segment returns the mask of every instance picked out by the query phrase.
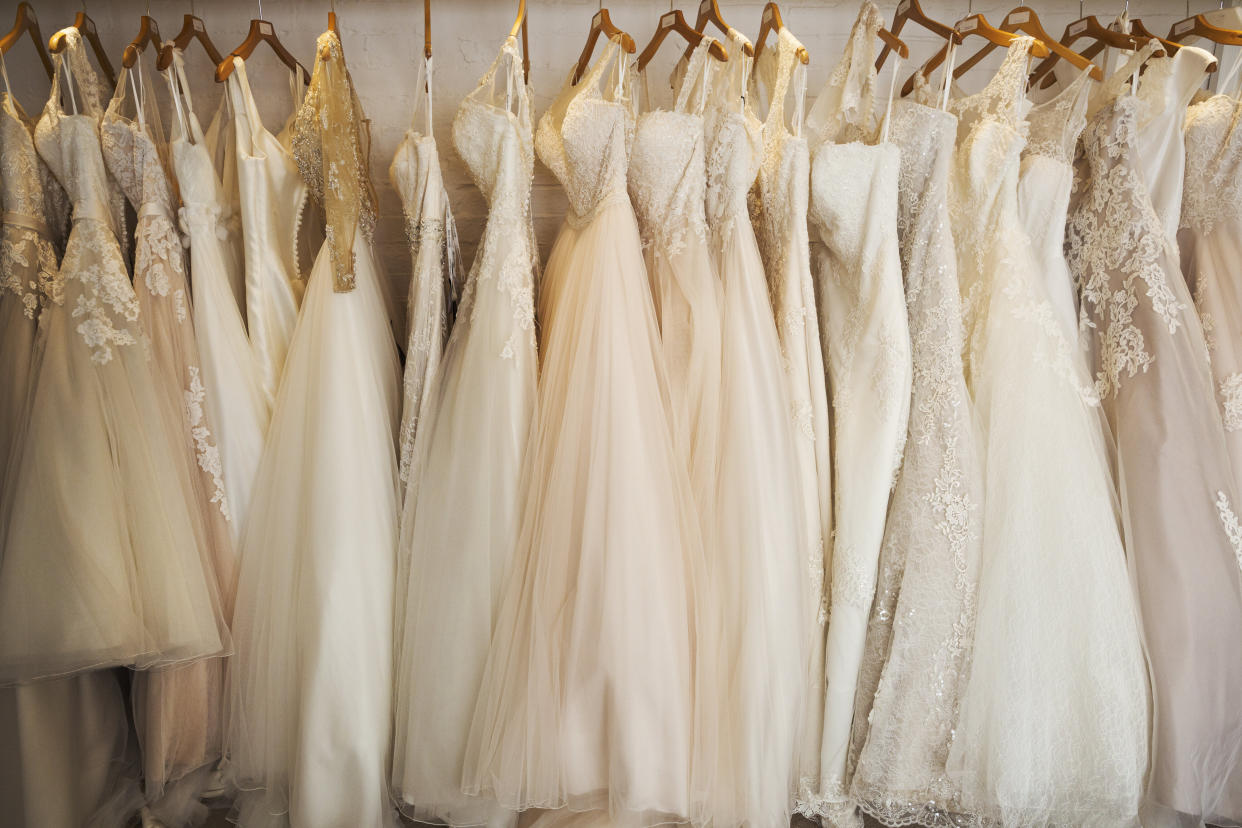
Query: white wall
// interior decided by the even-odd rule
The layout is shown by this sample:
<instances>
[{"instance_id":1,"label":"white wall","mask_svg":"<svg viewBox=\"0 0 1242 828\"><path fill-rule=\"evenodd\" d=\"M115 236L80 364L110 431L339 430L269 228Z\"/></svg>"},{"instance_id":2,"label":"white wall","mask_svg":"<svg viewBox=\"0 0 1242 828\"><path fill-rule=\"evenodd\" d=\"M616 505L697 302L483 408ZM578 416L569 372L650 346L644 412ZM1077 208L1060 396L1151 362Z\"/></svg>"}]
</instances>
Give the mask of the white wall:
<instances>
[{"instance_id":1,"label":"white wall","mask_svg":"<svg viewBox=\"0 0 1242 828\"><path fill-rule=\"evenodd\" d=\"M388 182L387 166L410 121L414 101L416 61L422 50L423 6L418 0L340 0L335 4L347 58L364 106L373 123L372 172L382 203L377 245L398 295L404 295L409 272L400 205ZM452 149L450 131L455 109L494 58L512 22L517 0L433 0L432 24L435 59L435 131L467 262L471 257L485 217L485 205ZM537 117L555 95L583 45L585 34L598 3L584 0L529 0L531 75ZM781 3L783 19L810 51L809 96L825 81L840 53L858 9L858 0L787 0ZM329 1L265 0L263 10L286 45L309 69L313 65L315 40L325 27ZM116 68L123 48L137 32L139 16L148 9L147 0L89 0L86 7ZM290 106L286 72L269 50L261 47L247 67L265 123L274 127L284 121ZM244 38L250 18L257 15L257 3L234 0L198 0L196 7L218 49L225 54ZM23 42L5 58L14 93L29 112L38 112L48 94L48 81L31 46ZM534 215L542 252L546 256L564 211L564 198L550 173L536 165ZM612 20L633 35L641 51L669 4L666 0L613 0ZM214 83L206 54L195 45L187 58L195 105L204 122L219 100L223 87ZM1188 12L1184 0L1131 0L1131 17L1141 17L1151 31L1162 33ZM71 22L81 3L71 0L33 0L45 37ZM1047 30L1058 35L1079 13L1079 0L1033 0ZM726 20L752 37L757 34L763 2L719 1ZM167 39L177 33L189 0L151 0L149 7ZM966 14L970 0L923 0L929 15L948 23ZM910 45L912 61L921 61L940 44L911 27L903 35ZM973 8L997 24L1018 0L973 0ZM1123 0L1086 0L1085 11L1109 20L1122 10ZM670 41L650 70L652 81L665 77L678 48ZM7 28L15 2L0 3L0 26ZM698 0L676 0L692 20ZM881 9L890 20L898 0L880 0ZM1198 0L1189 7L1200 12L1205 6ZM985 76L982 66L967 78Z\"/></svg>"}]
</instances>

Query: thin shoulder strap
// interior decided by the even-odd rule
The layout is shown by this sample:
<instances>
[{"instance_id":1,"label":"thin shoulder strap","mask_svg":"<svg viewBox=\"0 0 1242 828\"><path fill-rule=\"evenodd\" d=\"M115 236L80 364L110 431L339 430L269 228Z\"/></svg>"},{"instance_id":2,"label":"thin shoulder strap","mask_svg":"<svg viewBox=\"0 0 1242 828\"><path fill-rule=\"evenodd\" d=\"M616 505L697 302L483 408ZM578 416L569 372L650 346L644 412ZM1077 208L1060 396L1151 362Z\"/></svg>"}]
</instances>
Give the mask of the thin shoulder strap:
<instances>
[{"instance_id":1,"label":"thin shoulder strap","mask_svg":"<svg viewBox=\"0 0 1242 828\"><path fill-rule=\"evenodd\" d=\"M423 56L418 62L414 110L412 114L412 125L414 129L420 109L425 110L425 127L424 134L429 135L433 134L432 112L433 108L433 69L432 56Z\"/></svg>"},{"instance_id":2,"label":"thin shoulder strap","mask_svg":"<svg viewBox=\"0 0 1242 828\"><path fill-rule=\"evenodd\" d=\"M1092 116L1108 104L1116 97L1127 82L1133 84L1132 78L1137 76L1137 70L1154 52L1159 44L1155 39L1149 41L1139 50L1131 54L1124 64L1119 68L1104 81L1097 94L1089 106L1088 117Z\"/></svg>"},{"instance_id":3,"label":"thin shoulder strap","mask_svg":"<svg viewBox=\"0 0 1242 828\"><path fill-rule=\"evenodd\" d=\"M688 64L676 97L674 107L677 112L690 112L700 115L705 109L709 84L709 49L714 40L705 37L696 47ZM691 96L695 91L699 94L693 110L688 107ZM641 71L642 76L646 92L647 72Z\"/></svg>"},{"instance_id":4,"label":"thin shoulder strap","mask_svg":"<svg viewBox=\"0 0 1242 828\"><path fill-rule=\"evenodd\" d=\"M893 102L895 96L896 82L902 60L899 54L894 54L892 71L890 81L890 87L887 99L884 118L881 131L880 144L887 143L889 139Z\"/></svg>"},{"instance_id":5,"label":"thin shoulder strap","mask_svg":"<svg viewBox=\"0 0 1242 828\"><path fill-rule=\"evenodd\" d=\"M238 57L233 57L234 71L230 77L230 92L240 97L240 101L234 100L233 104L236 116L236 123L239 128L244 124L245 130L245 140L249 143L253 143L256 126L262 124L247 76L244 59ZM237 137L242 138L240 128Z\"/></svg>"},{"instance_id":6,"label":"thin shoulder strap","mask_svg":"<svg viewBox=\"0 0 1242 828\"><path fill-rule=\"evenodd\" d=\"M3 51L0 51L0 74L3 78L4 86L6 95L11 99L12 95L11 88L6 66L5 64Z\"/></svg>"}]
</instances>

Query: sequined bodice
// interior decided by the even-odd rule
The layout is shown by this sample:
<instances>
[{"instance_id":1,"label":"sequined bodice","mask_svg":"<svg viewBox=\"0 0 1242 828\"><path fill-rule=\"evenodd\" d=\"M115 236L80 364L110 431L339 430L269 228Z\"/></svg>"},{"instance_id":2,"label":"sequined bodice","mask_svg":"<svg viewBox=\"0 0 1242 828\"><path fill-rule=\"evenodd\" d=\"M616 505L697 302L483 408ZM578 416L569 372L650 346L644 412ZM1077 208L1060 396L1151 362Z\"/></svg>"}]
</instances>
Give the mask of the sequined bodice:
<instances>
[{"instance_id":1,"label":"sequined bodice","mask_svg":"<svg viewBox=\"0 0 1242 828\"><path fill-rule=\"evenodd\" d=\"M563 186L569 201L570 221L586 221L603 203L626 198L626 178L635 119L629 86L630 76L625 67L626 57L617 39L609 42L600 58L576 85L572 84L572 70L557 98L539 122L534 141L539 157ZM608 65L615 65L605 89L600 88L600 79Z\"/></svg>"},{"instance_id":2,"label":"sequined bodice","mask_svg":"<svg viewBox=\"0 0 1242 828\"><path fill-rule=\"evenodd\" d=\"M734 219L747 216L747 195L757 175L762 158L762 123L754 113L746 93L753 60L745 55L744 44L749 42L739 31L729 29L728 59L725 63L712 65L712 102L706 113L707 159L706 211L709 227L718 235L730 232Z\"/></svg>"},{"instance_id":3,"label":"sequined bodice","mask_svg":"<svg viewBox=\"0 0 1242 828\"><path fill-rule=\"evenodd\" d=\"M1189 108L1185 129L1186 163L1180 226L1207 234L1222 222L1242 222L1242 105L1242 101L1226 95L1216 95Z\"/></svg>"}]
</instances>

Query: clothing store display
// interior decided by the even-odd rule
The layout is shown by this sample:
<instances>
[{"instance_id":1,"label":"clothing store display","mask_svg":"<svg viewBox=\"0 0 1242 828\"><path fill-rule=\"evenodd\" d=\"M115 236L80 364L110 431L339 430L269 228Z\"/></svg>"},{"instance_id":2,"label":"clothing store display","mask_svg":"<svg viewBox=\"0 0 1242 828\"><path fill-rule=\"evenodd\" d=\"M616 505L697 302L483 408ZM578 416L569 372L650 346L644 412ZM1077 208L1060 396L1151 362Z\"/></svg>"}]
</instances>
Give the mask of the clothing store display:
<instances>
[{"instance_id":1,"label":"clothing store display","mask_svg":"<svg viewBox=\"0 0 1242 828\"><path fill-rule=\"evenodd\" d=\"M396 684L392 786L400 808L412 817L455 825L509 825L513 816L490 799L465 797L460 789L468 737L502 593L513 559L520 517L524 450L535 409L537 360L534 300L537 255L529 209L534 153L529 92L522 80L517 41L511 37L454 119L453 142L490 204L488 223L463 290L459 317L437 366L407 352L405 414L415 405L425 409L413 438L408 482L401 515L396 606ZM416 253L428 267L415 273L419 297L410 344L435 354L436 323L446 309L442 252L444 225L428 224ZM438 163L429 174L423 199L431 206L446 196L429 191L439 183ZM410 398L410 390L420 382L409 372L429 369L427 396Z\"/></svg>"}]
</instances>

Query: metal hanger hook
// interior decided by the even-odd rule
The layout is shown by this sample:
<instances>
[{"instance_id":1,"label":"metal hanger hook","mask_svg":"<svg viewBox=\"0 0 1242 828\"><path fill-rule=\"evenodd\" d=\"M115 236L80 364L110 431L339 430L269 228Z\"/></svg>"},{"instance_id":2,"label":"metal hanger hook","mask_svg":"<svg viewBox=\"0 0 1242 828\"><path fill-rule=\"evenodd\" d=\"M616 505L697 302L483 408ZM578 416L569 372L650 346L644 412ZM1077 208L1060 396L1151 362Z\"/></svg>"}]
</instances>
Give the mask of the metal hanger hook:
<instances>
[{"instance_id":1,"label":"metal hanger hook","mask_svg":"<svg viewBox=\"0 0 1242 828\"><path fill-rule=\"evenodd\" d=\"M263 15L262 4L262 0L258 0L258 15L260 20L265 19Z\"/></svg>"}]
</instances>

